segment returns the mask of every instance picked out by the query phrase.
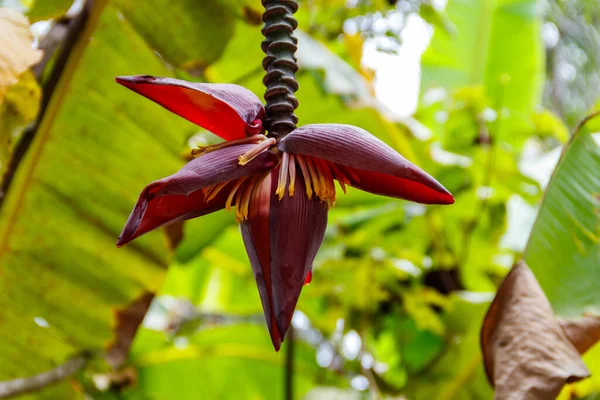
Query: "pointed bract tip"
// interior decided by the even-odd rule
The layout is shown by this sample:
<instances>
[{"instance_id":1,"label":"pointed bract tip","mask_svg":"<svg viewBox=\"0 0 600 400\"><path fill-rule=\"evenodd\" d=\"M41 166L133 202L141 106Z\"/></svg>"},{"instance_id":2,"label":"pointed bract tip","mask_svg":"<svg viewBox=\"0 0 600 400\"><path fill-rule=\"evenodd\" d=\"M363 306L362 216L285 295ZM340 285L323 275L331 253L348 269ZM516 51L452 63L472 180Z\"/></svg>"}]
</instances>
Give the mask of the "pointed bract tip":
<instances>
[{"instance_id":1,"label":"pointed bract tip","mask_svg":"<svg viewBox=\"0 0 600 400\"><path fill-rule=\"evenodd\" d=\"M278 353L281 347L282 342L281 340L277 341L273 340L273 338L272 337L272 341L274 348L274 350Z\"/></svg>"},{"instance_id":2,"label":"pointed bract tip","mask_svg":"<svg viewBox=\"0 0 600 400\"><path fill-rule=\"evenodd\" d=\"M433 201L424 204L439 205L450 205L455 203L455 199L454 197L447 189L443 188L444 189L443 191L439 191L438 194Z\"/></svg>"},{"instance_id":3,"label":"pointed bract tip","mask_svg":"<svg viewBox=\"0 0 600 400\"><path fill-rule=\"evenodd\" d=\"M439 186L442 189L438 192L440 193L439 200L436 204L445 205L450 205L455 203L455 199L452 193L442 185L439 182L435 181Z\"/></svg>"},{"instance_id":4,"label":"pointed bract tip","mask_svg":"<svg viewBox=\"0 0 600 400\"><path fill-rule=\"evenodd\" d=\"M272 329L270 332L270 334L273 346L276 352L280 350L283 339L282 334L281 336L275 323L273 323Z\"/></svg>"},{"instance_id":5,"label":"pointed bract tip","mask_svg":"<svg viewBox=\"0 0 600 400\"><path fill-rule=\"evenodd\" d=\"M134 84L147 83L151 83L155 81L157 77L149 75L136 75L132 76L118 76L114 78L116 82L125 86L129 86Z\"/></svg>"},{"instance_id":6,"label":"pointed bract tip","mask_svg":"<svg viewBox=\"0 0 600 400\"><path fill-rule=\"evenodd\" d=\"M132 77L130 76L119 76L114 78L114 80L118 83L123 85L127 85L127 84L132 82Z\"/></svg>"}]
</instances>

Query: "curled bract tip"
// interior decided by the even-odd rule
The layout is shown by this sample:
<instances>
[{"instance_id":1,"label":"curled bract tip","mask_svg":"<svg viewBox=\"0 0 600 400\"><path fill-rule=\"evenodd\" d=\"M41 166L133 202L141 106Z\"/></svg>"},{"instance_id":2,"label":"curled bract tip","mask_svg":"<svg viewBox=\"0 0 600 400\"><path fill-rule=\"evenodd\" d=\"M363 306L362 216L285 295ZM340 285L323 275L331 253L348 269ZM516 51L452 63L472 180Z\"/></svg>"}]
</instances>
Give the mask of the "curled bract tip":
<instances>
[{"instance_id":1,"label":"curled bract tip","mask_svg":"<svg viewBox=\"0 0 600 400\"><path fill-rule=\"evenodd\" d=\"M247 144L222 148L202 155L189 162L180 170L171 176L152 182L143 189L134 208L129 217L117 243L119 247L142 235L167 223L194 218L225 208L231 189L237 180L243 179L254 174L268 171L277 165L277 158L272 152L266 151L260 154L244 166L239 166L237 160L239 155L252 149L255 145ZM204 189L217 186L219 190L207 193Z\"/></svg>"},{"instance_id":2,"label":"curled bract tip","mask_svg":"<svg viewBox=\"0 0 600 400\"><path fill-rule=\"evenodd\" d=\"M403 157L389 146L373 135L362 129L351 125L331 124L316 124L301 127L293 131L281 140L278 145L280 151L308 156L327 161L344 172L350 185L371 193L398 198L425 204L454 204L454 198L448 190L430 175Z\"/></svg>"}]
</instances>

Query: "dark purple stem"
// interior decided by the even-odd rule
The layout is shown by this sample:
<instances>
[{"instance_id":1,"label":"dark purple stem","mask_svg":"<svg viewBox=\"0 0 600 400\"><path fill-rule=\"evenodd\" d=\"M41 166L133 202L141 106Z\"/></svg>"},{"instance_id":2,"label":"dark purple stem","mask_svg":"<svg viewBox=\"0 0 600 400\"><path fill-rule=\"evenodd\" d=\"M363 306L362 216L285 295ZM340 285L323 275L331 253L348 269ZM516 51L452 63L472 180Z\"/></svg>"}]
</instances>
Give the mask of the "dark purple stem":
<instances>
[{"instance_id":1,"label":"dark purple stem","mask_svg":"<svg viewBox=\"0 0 600 400\"><path fill-rule=\"evenodd\" d=\"M262 30L265 39L262 43L262 49L266 55L263 61L263 67L266 72L263 80L266 90L264 97L266 101L266 116L264 124L269 133L276 137L283 137L296 128L298 119L294 113L299 104L294 94L298 89L298 83L295 77L298 67L295 55L298 40L292 35L298 24L293 15L298 9L298 0L261 0L265 10L263 14L264 26Z\"/></svg>"}]
</instances>

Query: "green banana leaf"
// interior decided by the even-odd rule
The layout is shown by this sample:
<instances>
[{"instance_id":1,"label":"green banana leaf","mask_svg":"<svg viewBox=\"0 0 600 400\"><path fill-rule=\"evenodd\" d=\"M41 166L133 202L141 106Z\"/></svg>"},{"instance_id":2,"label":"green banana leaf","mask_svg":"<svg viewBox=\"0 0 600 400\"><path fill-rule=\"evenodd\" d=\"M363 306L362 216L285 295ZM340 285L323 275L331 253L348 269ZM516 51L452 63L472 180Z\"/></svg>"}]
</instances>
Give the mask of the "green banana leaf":
<instances>
[{"instance_id":1,"label":"green banana leaf","mask_svg":"<svg viewBox=\"0 0 600 400\"><path fill-rule=\"evenodd\" d=\"M115 241L141 189L149 182L179 168L185 161L181 155L188 140L199 128L117 85L114 76L140 74L173 75L174 71L165 61L185 66L207 65L220 55L233 28L236 14L226 2L210 1L211 10L221 9L213 23L197 24L199 20L208 18L202 7L188 7L186 14L176 7L166 7L162 1L144 1L145 7L133 9L133 2L124 1L96 1L86 26L73 50L32 144L18 168L3 202L0 217L0 349L0 380L31 375L50 369L83 350L102 351L114 340L115 311L123 308L147 291L154 292L160 288L165 269L173 257L160 233L154 233L123 249L115 249ZM163 32L150 29L151 25L139 30L138 22L151 17L152 23L170 27L169 36L176 37L178 46L189 49L174 58L167 52L161 57L150 44L163 51Z\"/></svg>"},{"instance_id":2,"label":"green banana leaf","mask_svg":"<svg viewBox=\"0 0 600 400\"><path fill-rule=\"evenodd\" d=\"M422 60L422 89L438 86L451 90L467 86L483 85L486 96L495 110L505 109L506 119L503 132L511 135L516 133L510 130L520 129L516 121L521 121L529 116L540 101L544 79L544 54L540 31L541 21L538 0L449 0L446 10L447 16L454 25L455 29L449 32L437 28L428 49L424 54Z\"/></svg>"},{"instance_id":3,"label":"green banana leaf","mask_svg":"<svg viewBox=\"0 0 600 400\"><path fill-rule=\"evenodd\" d=\"M559 162L547 187L541 207L532 231L524 257L544 291L557 315L566 319L577 318L586 313L600 315L600 175L600 133L590 130L600 118L596 111L574 134L564 149ZM587 395L590 391L600 391L600 344L597 344L583 357L593 377L575 385L576 389Z\"/></svg>"}]
</instances>

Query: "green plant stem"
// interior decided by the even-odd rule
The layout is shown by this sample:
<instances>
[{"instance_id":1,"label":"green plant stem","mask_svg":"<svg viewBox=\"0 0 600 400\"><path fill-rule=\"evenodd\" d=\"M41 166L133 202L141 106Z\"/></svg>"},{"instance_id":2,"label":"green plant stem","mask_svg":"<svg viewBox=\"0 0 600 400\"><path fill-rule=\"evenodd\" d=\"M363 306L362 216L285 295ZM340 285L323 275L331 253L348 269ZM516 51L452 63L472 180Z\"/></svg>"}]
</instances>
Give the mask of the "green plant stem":
<instances>
[{"instance_id":1,"label":"green plant stem","mask_svg":"<svg viewBox=\"0 0 600 400\"><path fill-rule=\"evenodd\" d=\"M293 380L294 374L294 350L295 345L294 334L294 329L291 325L288 331L286 340L287 344L286 346L285 363L285 374L284 378L285 398L287 400L293 400L294 396Z\"/></svg>"}]
</instances>

